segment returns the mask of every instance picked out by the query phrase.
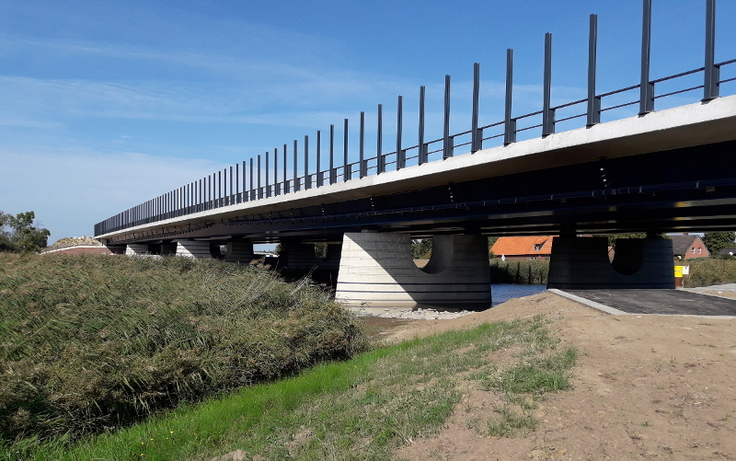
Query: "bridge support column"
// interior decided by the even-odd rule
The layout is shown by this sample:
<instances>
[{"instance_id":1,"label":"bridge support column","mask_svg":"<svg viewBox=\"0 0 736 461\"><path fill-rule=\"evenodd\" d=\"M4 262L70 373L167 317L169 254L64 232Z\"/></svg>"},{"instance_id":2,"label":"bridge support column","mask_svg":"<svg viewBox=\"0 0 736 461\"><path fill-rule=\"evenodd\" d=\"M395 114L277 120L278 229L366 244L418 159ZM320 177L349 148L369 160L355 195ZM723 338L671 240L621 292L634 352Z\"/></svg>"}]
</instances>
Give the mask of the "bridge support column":
<instances>
[{"instance_id":1,"label":"bridge support column","mask_svg":"<svg viewBox=\"0 0 736 461\"><path fill-rule=\"evenodd\" d=\"M125 254L129 256L149 254L149 244L128 244L126 247Z\"/></svg>"},{"instance_id":2,"label":"bridge support column","mask_svg":"<svg viewBox=\"0 0 736 461\"><path fill-rule=\"evenodd\" d=\"M224 260L228 262L235 262L245 264L249 264L254 259L253 244L250 242L239 240L227 242L226 249L226 254Z\"/></svg>"},{"instance_id":3,"label":"bridge support column","mask_svg":"<svg viewBox=\"0 0 736 461\"><path fill-rule=\"evenodd\" d=\"M352 306L389 307L408 307L419 304L464 308L487 308L491 306L490 275L486 237L471 235L438 235L433 238L433 252L429 262L422 270L412 261L410 236L406 234L374 233L346 233L344 237L335 299Z\"/></svg>"},{"instance_id":4,"label":"bridge support column","mask_svg":"<svg viewBox=\"0 0 736 461\"><path fill-rule=\"evenodd\" d=\"M199 259L205 259L212 258L211 247L211 241L180 240L176 240L177 245L176 252L176 256L189 257Z\"/></svg>"},{"instance_id":5,"label":"bridge support column","mask_svg":"<svg viewBox=\"0 0 736 461\"><path fill-rule=\"evenodd\" d=\"M548 288L569 289L608 289L612 288L633 289L675 289L672 241L661 237L648 237L644 239L619 239L616 244L616 251L613 263L608 260L608 240L604 237L585 237L563 236L554 238L550 263Z\"/></svg>"}]
</instances>

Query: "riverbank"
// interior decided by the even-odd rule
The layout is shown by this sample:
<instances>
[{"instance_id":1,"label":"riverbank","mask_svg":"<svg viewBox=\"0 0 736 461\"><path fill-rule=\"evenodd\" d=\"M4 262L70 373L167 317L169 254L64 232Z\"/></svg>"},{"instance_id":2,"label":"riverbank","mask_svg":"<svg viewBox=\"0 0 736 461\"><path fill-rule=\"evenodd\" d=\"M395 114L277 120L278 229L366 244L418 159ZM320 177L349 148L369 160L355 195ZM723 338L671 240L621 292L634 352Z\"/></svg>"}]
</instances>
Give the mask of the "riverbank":
<instances>
[{"instance_id":1,"label":"riverbank","mask_svg":"<svg viewBox=\"0 0 736 461\"><path fill-rule=\"evenodd\" d=\"M396 454L408 460L438 459L457 460L548 460L555 459L636 460L654 458L699 460L736 459L736 441L731 435L736 428L736 400L732 397L736 383L736 343L733 335L736 319L713 319L700 317L639 315L614 316L602 313L548 292L524 298L515 299L486 311L451 320L410 321L383 331L380 336L389 344L500 320L529 318L541 314L551 322L549 327L563 344L572 345L580 352L574 372L573 391L548 395L534 413L541 423L528 437L482 438L467 426L469 421L492 417L497 411L489 400L470 387L465 389L460 403L443 431L436 436L412 441Z\"/></svg>"}]
</instances>

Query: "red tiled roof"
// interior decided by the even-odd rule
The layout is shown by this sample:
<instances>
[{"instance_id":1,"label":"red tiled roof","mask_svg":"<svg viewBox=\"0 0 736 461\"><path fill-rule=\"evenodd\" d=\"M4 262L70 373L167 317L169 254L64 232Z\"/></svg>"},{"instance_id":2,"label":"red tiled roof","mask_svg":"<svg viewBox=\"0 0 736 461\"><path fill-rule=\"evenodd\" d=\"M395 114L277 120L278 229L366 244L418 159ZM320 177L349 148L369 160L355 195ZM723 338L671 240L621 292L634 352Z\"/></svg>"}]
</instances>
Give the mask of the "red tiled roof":
<instances>
[{"instance_id":1,"label":"red tiled roof","mask_svg":"<svg viewBox=\"0 0 736 461\"><path fill-rule=\"evenodd\" d=\"M499 237L490 250L497 256L509 256L532 255L547 256L551 255L553 236L530 236L526 237ZM537 245L541 245L540 249L536 250Z\"/></svg>"}]
</instances>

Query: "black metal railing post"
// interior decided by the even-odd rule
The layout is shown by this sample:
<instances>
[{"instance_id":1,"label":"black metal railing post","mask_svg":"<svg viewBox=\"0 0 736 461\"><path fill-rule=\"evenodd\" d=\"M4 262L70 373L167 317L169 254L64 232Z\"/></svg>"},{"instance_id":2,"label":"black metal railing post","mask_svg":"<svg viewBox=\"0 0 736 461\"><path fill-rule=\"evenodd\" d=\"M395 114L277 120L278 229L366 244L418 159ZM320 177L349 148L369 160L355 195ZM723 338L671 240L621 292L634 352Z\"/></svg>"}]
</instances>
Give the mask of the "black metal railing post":
<instances>
[{"instance_id":1,"label":"black metal railing post","mask_svg":"<svg viewBox=\"0 0 736 461\"><path fill-rule=\"evenodd\" d=\"M704 77L704 92L703 101L708 101L717 98L719 94L720 69L715 63L715 21L716 17L715 8L715 0L706 0L706 16L705 39L705 54Z\"/></svg>"},{"instance_id":2,"label":"black metal railing post","mask_svg":"<svg viewBox=\"0 0 736 461\"><path fill-rule=\"evenodd\" d=\"M450 89L451 81L451 75L445 75L444 84L444 102L443 145L443 160L453 156L453 141L450 135L450 118L451 88Z\"/></svg>"},{"instance_id":3,"label":"black metal railing post","mask_svg":"<svg viewBox=\"0 0 736 461\"><path fill-rule=\"evenodd\" d=\"M343 181L347 181L351 179L351 171L349 161L349 125L348 127L349 122L347 118L344 119L343 138L343 166L344 164L343 173Z\"/></svg>"},{"instance_id":4,"label":"black metal railing post","mask_svg":"<svg viewBox=\"0 0 736 461\"><path fill-rule=\"evenodd\" d=\"M418 164L421 165L427 162L427 157L426 152L424 148L425 128L425 86L420 86L419 97L418 132Z\"/></svg>"},{"instance_id":5,"label":"black metal railing post","mask_svg":"<svg viewBox=\"0 0 736 461\"><path fill-rule=\"evenodd\" d=\"M482 131L479 127L479 113L480 91L480 63L474 63L473 82L472 110L471 127L471 153L474 153L482 149Z\"/></svg>"},{"instance_id":6,"label":"black metal railing post","mask_svg":"<svg viewBox=\"0 0 736 461\"><path fill-rule=\"evenodd\" d=\"M251 157L249 160L249 201L251 201L255 200L254 176L254 159Z\"/></svg>"},{"instance_id":7,"label":"black metal railing post","mask_svg":"<svg viewBox=\"0 0 736 461\"><path fill-rule=\"evenodd\" d=\"M641 67L640 92L640 104L639 115L644 115L654 110L654 84L649 80L650 66L651 32L651 10L652 4L651 0L643 0L642 29Z\"/></svg>"},{"instance_id":8,"label":"black metal railing post","mask_svg":"<svg viewBox=\"0 0 736 461\"><path fill-rule=\"evenodd\" d=\"M396 136L396 169L398 170L404 168L406 162L405 157L405 153L402 148L403 126L403 96L399 95L397 101L397 113Z\"/></svg>"},{"instance_id":9,"label":"black metal railing post","mask_svg":"<svg viewBox=\"0 0 736 461\"><path fill-rule=\"evenodd\" d=\"M222 171L218 171L217 192L217 207L223 206L222 205L222 196L223 198L222 189Z\"/></svg>"},{"instance_id":10,"label":"black metal railing post","mask_svg":"<svg viewBox=\"0 0 736 461\"><path fill-rule=\"evenodd\" d=\"M588 69L588 78L587 87L588 91L587 104L587 121L586 126L590 127L600 123L601 103L601 98L596 96L596 83L597 61L597 15L591 13L589 26Z\"/></svg>"},{"instance_id":11,"label":"black metal railing post","mask_svg":"<svg viewBox=\"0 0 736 461\"><path fill-rule=\"evenodd\" d=\"M551 89L552 67L552 33L545 33L544 67L543 110L542 136L545 137L555 132L555 110L551 108Z\"/></svg>"},{"instance_id":12,"label":"black metal railing post","mask_svg":"<svg viewBox=\"0 0 736 461\"><path fill-rule=\"evenodd\" d=\"M361 111L360 116L359 144L359 178L363 178L367 175L367 171L365 159L365 154L364 150L365 144L365 112Z\"/></svg>"},{"instance_id":13,"label":"black metal railing post","mask_svg":"<svg viewBox=\"0 0 736 461\"><path fill-rule=\"evenodd\" d=\"M308 135L304 135L304 182L305 190L311 189L311 179L309 173L309 142Z\"/></svg>"},{"instance_id":14,"label":"black metal railing post","mask_svg":"<svg viewBox=\"0 0 736 461\"><path fill-rule=\"evenodd\" d=\"M504 133L504 146L516 142L516 120L512 118L513 79L513 49L507 49L506 78L505 111L505 117L504 124L505 128Z\"/></svg>"},{"instance_id":15,"label":"black metal railing post","mask_svg":"<svg viewBox=\"0 0 736 461\"><path fill-rule=\"evenodd\" d=\"M300 186L298 176L298 144L297 140L294 140L293 143L293 187L292 187L295 192L300 190ZM284 179L286 182L286 175Z\"/></svg>"},{"instance_id":16,"label":"black metal railing post","mask_svg":"<svg viewBox=\"0 0 736 461\"><path fill-rule=\"evenodd\" d=\"M330 125L329 153L329 184L331 185L336 182L336 173L334 167L334 125Z\"/></svg>"},{"instance_id":17,"label":"black metal railing post","mask_svg":"<svg viewBox=\"0 0 736 461\"><path fill-rule=\"evenodd\" d=\"M274 186L274 195L277 196L281 194L281 187L278 180L278 149L274 147L274 172L273 176ZM286 166L286 161L284 158L284 166ZM286 175L284 175L283 179L286 180Z\"/></svg>"}]
</instances>

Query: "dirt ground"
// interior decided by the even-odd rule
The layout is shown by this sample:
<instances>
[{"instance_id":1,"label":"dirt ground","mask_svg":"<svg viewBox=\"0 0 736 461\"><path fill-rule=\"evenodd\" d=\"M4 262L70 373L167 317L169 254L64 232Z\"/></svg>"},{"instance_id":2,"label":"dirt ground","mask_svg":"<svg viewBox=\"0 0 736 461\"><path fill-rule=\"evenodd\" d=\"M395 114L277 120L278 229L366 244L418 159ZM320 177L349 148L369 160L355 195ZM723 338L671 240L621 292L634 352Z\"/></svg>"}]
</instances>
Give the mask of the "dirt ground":
<instances>
[{"instance_id":1,"label":"dirt ground","mask_svg":"<svg viewBox=\"0 0 736 461\"><path fill-rule=\"evenodd\" d=\"M654 458L674 460L736 460L736 320L701 317L638 315L614 316L602 313L549 292L513 300L484 312L452 320L384 322L381 327L382 334L389 342L477 325L485 322L544 314L550 322L549 328L566 344L574 345L579 351L574 380L574 390L549 395L535 411L540 425L530 434L513 438L483 438L470 426L472 421L487 420L494 416L494 406L500 403L500 398L470 382L463 384L464 396L444 430L434 438L414 440L396 454L409 460L634 460Z\"/></svg>"}]
</instances>

